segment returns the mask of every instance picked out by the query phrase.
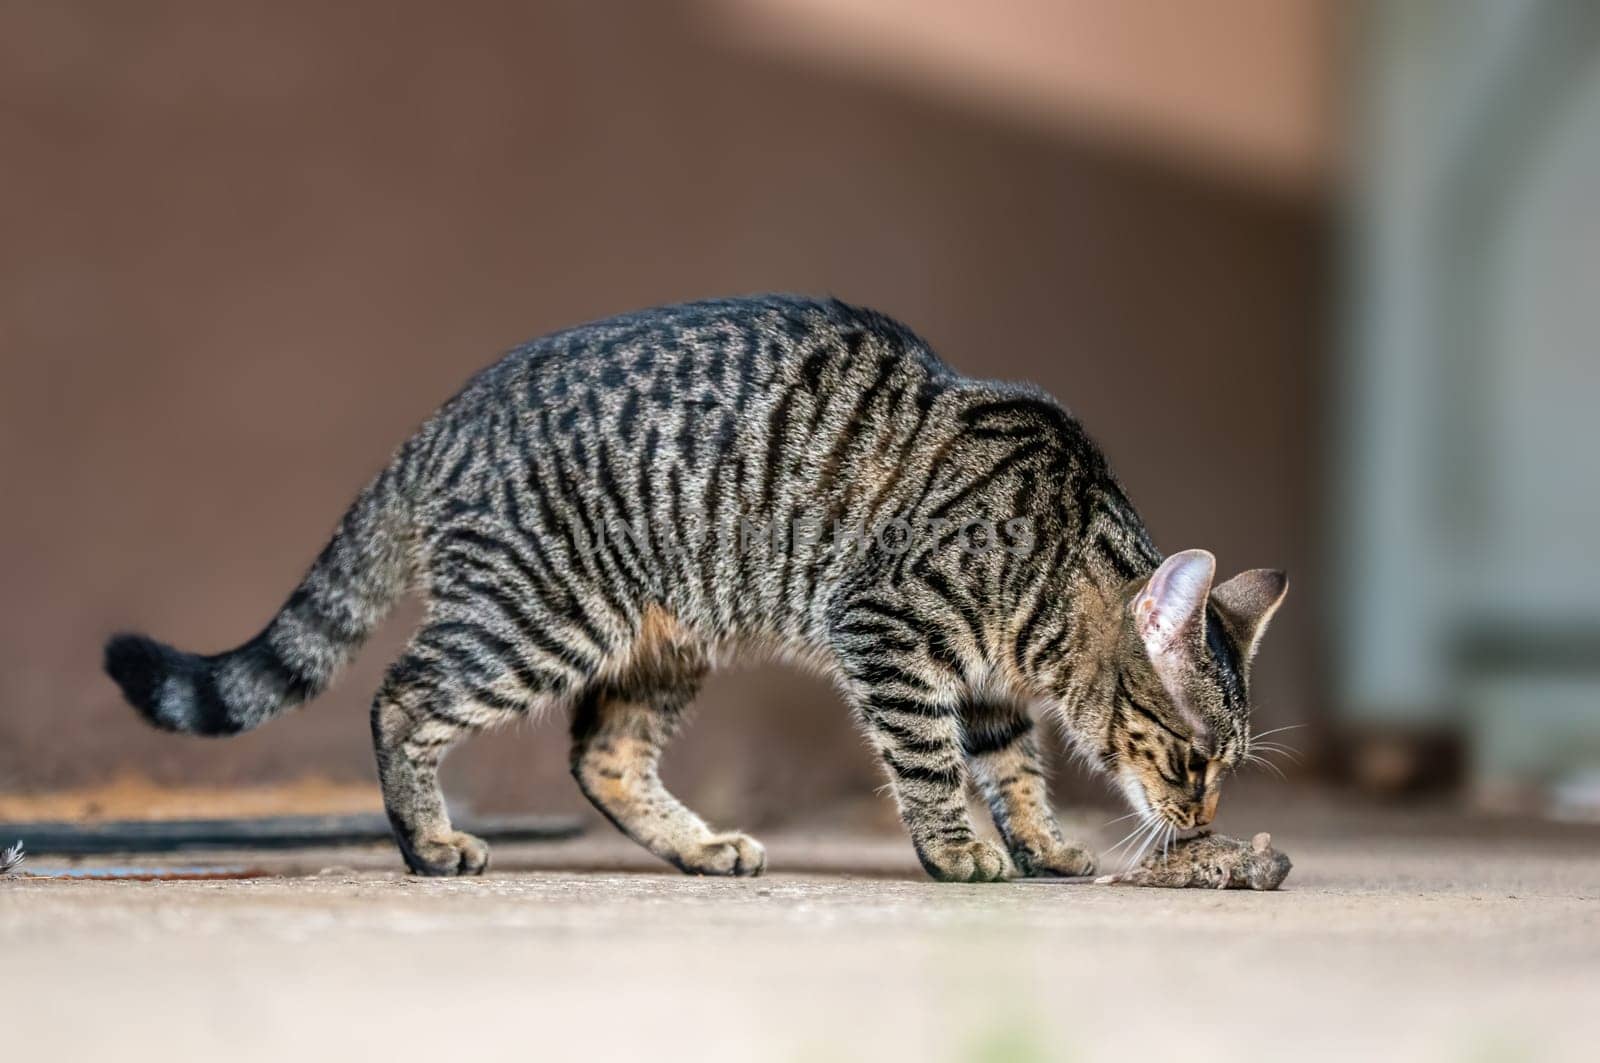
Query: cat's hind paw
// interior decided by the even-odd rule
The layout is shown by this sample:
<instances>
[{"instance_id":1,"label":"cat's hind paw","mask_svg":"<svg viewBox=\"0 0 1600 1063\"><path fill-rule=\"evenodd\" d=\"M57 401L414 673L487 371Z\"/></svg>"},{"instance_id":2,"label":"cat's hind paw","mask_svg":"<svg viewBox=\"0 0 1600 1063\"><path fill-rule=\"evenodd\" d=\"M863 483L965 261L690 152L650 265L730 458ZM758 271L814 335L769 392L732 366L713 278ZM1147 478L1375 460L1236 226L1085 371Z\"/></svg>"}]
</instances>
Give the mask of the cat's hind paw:
<instances>
[{"instance_id":1,"label":"cat's hind paw","mask_svg":"<svg viewBox=\"0 0 1600 1063\"><path fill-rule=\"evenodd\" d=\"M688 874L728 876L753 876L761 874L765 867L766 857L764 847L752 837L737 831L716 835L676 853L671 861Z\"/></svg>"},{"instance_id":2,"label":"cat's hind paw","mask_svg":"<svg viewBox=\"0 0 1600 1063\"><path fill-rule=\"evenodd\" d=\"M416 840L402 847L406 862L414 874L437 877L448 876L479 875L486 870L489 860L489 847L483 840L464 832L452 831L440 837Z\"/></svg>"}]
</instances>

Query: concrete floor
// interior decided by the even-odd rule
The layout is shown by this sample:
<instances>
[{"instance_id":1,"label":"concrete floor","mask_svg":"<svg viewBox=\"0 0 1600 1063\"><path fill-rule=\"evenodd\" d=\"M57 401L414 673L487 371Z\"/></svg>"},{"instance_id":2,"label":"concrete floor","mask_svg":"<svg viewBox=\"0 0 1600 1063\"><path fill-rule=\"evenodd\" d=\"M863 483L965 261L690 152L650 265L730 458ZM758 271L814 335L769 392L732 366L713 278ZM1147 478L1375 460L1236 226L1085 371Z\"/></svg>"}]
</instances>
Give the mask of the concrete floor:
<instances>
[{"instance_id":1,"label":"concrete floor","mask_svg":"<svg viewBox=\"0 0 1600 1063\"><path fill-rule=\"evenodd\" d=\"M298 853L265 861L279 876L246 881L155 883L0 879L0 1028L13 1058L229 1059L450 1057L487 1052L528 1058L862 1060L1248 1059L1595 1060L1600 1028L1600 831L1508 828L1457 819L1277 810L1275 840L1297 863L1282 893L1139 890L1053 882L950 887L923 880L902 838L784 834L768 837L771 872L756 880L691 879L661 868L609 832L555 845L499 849L494 873L477 880L419 880L397 874L388 849ZM1248 834L1259 816L1222 828Z\"/></svg>"}]
</instances>

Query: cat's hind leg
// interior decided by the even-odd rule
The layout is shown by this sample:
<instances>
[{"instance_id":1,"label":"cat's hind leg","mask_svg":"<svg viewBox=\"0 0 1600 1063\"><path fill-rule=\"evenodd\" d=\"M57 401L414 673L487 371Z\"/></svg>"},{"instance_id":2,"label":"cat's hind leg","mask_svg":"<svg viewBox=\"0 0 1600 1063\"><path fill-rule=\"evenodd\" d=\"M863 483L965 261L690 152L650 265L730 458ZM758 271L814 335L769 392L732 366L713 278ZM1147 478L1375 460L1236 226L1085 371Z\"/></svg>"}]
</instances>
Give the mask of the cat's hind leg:
<instances>
[{"instance_id":1,"label":"cat's hind leg","mask_svg":"<svg viewBox=\"0 0 1600 1063\"><path fill-rule=\"evenodd\" d=\"M1047 782L1043 772L1033 718L1024 706L1002 702L974 701L963 707L964 728L963 747L968 763L1019 872L1031 876L1078 876L1094 874L1097 860L1086 846L1063 839L1048 798Z\"/></svg>"},{"instance_id":2,"label":"cat's hind leg","mask_svg":"<svg viewBox=\"0 0 1600 1063\"><path fill-rule=\"evenodd\" d=\"M650 668L628 678L625 682L596 684L576 701L572 723L571 771L582 792L616 827L651 852L689 874L746 876L760 874L765 865L765 850L755 839L739 832L717 832L667 790L659 778L659 762L664 746L680 727L684 713L704 673L704 664L682 659L672 669Z\"/></svg>"},{"instance_id":3,"label":"cat's hind leg","mask_svg":"<svg viewBox=\"0 0 1600 1063\"><path fill-rule=\"evenodd\" d=\"M385 807L396 840L406 864L416 874L437 876L481 874L487 867L490 851L482 840L452 827L438 780L438 768L444 756L456 741L477 729L498 722L499 710L486 710L453 696L446 686L420 674L427 669L421 660L409 653L392 667L373 703L371 723Z\"/></svg>"},{"instance_id":4,"label":"cat's hind leg","mask_svg":"<svg viewBox=\"0 0 1600 1063\"><path fill-rule=\"evenodd\" d=\"M570 668L542 667L481 623L437 620L420 630L400 659L390 667L372 706L371 724L386 812L406 864L416 874L436 876L481 874L488 866L489 848L482 840L452 827L438 779L439 765L451 747L469 734L514 720L556 699L574 683Z\"/></svg>"}]
</instances>

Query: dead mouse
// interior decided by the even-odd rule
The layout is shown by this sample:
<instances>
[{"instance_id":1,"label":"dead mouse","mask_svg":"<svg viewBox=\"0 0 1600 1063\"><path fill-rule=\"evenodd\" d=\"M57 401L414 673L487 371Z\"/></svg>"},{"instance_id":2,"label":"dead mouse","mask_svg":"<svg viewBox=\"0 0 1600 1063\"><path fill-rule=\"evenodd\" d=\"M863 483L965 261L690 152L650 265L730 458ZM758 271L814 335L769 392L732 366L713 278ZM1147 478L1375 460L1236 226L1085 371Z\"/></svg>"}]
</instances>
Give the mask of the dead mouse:
<instances>
[{"instance_id":1,"label":"dead mouse","mask_svg":"<svg viewBox=\"0 0 1600 1063\"><path fill-rule=\"evenodd\" d=\"M1206 832L1178 841L1164 853L1156 852L1131 871L1099 877L1095 883L1153 887L1276 890L1293 866L1287 856L1271 847L1271 835L1265 832L1256 834L1250 842Z\"/></svg>"}]
</instances>

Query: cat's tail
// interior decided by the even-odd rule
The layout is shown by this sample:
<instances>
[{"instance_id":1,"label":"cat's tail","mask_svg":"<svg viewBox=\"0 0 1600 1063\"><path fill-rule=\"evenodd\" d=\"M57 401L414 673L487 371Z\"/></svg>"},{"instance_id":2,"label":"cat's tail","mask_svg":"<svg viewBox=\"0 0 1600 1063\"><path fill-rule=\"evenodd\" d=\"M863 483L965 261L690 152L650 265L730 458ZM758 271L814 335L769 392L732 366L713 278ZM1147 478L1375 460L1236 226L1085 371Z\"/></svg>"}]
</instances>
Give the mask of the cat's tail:
<instances>
[{"instance_id":1,"label":"cat's tail","mask_svg":"<svg viewBox=\"0 0 1600 1063\"><path fill-rule=\"evenodd\" d=\"M152 724L166 730L205 735L229 735L249 730L322 692L412 582L411 509L402 496L397 467L391 466L362 492L297 589L263 631L237 649L211 656L184 652L139 634L118 634L105 646L104 667L129 702Z\"/></svg>"}]
</instances>

